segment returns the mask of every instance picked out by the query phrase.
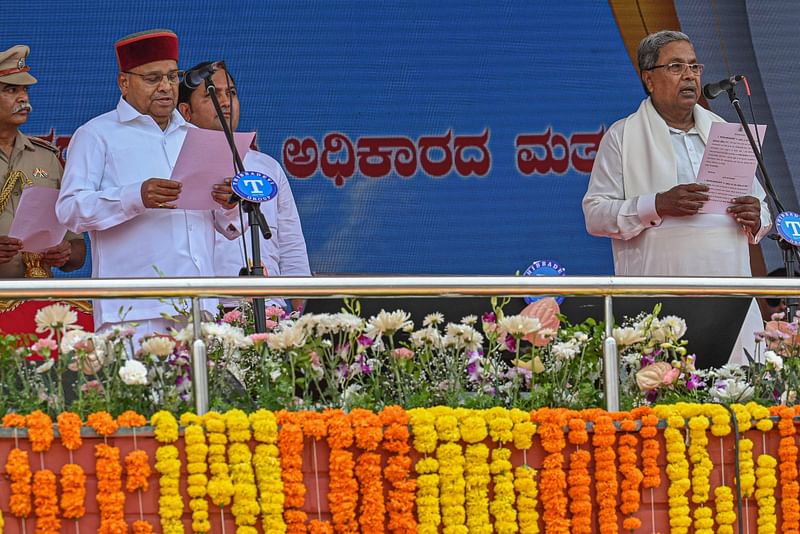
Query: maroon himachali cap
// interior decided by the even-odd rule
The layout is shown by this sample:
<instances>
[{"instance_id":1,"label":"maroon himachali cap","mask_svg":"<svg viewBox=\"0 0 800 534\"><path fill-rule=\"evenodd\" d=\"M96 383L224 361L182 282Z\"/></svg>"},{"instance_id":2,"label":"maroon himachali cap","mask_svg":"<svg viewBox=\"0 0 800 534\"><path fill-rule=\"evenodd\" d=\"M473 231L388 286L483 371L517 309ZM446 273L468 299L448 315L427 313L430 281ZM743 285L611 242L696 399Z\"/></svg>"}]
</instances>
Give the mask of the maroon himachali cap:
<instances>
[{"instance_id":1,"label":"maroon himachali cap","mask_svg":"<svg viewBox=\"0 0 800 534\"><path fill-rule=\"evenodd\" d=\"M157 61L166 60L178 61L178 39L176 34L170 30L164 29L155 29L136 33L126 36L115 42L115 49L120 71L128 71L138 66Z\"/></svg>"}]
</instances>

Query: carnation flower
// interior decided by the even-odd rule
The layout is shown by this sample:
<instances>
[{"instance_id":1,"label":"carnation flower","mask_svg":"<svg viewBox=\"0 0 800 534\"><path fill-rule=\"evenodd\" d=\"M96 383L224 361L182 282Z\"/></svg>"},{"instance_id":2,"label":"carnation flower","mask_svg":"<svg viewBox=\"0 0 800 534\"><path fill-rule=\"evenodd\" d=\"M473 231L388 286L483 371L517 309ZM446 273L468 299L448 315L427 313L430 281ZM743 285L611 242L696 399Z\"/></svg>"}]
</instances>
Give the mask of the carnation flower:
<instances>
[{"instance_id":1,"label":"carnation flower","mask_svg":"<svg viewBox=\"0 0 800 534\"><path fill-rule=\"evenodd\" d=\"M224 322L230 324L241 321L242 317L242 312L235 309L224 314L222 320Z\"/></svg>"},{"instance_id":2,"label":"carnation flower","mask_svg":"<svg viewBox=\"0 0 800 534\"><path fill-rule=\"evenodd\" d=\"M149 354L163 358L172 354L175 348L176 344L174 340L168 337L160 336L154 336L147 339L141 343L141 348L144 353Z\"/></svg>"},{"instance_id":3,"label":"carnation flower","mask_svg":"<svg viewBox=\"0 0 800 534\"><path fill-rule=\"evenodd\" d=\"M65 354L80 349L85 342L91 338L91 334L86 332L81 329L74 329L66 332L61 339L60 347L60 351Z\"/></svg>"},{"instance_id":4,"label":"carnation flower","mask_svg":"<svg viewBox=\"0 0 800 534\"><path fill-rule=\"evenodd\" d=\"M392 354L396 359L404 360L408 360L413 359L414 355L414 351L404 347L399 348L395 348Z\"/></svg>"},{"instance_id":5,"label":"carnation flower","mask_svg":"<svg viewBox=\"0 0 800 534\"><path fill-rule=\"evenodd\" d=\"M71 329L78 328L77 324L77 314L68 305L62 304L53 304L37 311L35 316L36 328L37 333L49 332L51 337L56 329L64 332Z\"/></svg>"},{"instance_id":6,"label":"carnation flower","mask_svg":"<svg viewBox=\"0 0 800 534\"><path fill-rule=\"evenodd\" d=\"M127 360L123 366L119 369L119 375L123 382L128 385L147 385L147 369L139 360Z\"/></svg>"}]
</instances>

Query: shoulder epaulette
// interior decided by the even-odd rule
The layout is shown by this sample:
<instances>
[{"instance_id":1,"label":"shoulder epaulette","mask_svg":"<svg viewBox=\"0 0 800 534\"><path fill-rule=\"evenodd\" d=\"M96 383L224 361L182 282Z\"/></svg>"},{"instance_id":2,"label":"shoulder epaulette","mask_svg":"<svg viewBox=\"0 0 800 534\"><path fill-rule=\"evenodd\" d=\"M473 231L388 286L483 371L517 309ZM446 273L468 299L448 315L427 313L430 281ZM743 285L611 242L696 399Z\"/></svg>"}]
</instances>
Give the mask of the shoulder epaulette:
<instances>
[{"instance_id":1,"label":"shoulder epaulette","mask_svg":"<svg viewBox=\"0 0 800 534\"><path fill-rule=\"evenodd\" d=\"M58 154L58 148L51 143L43 139L35 137L27 137L34 145L45 148L51 151L56 154Z\"/></svg>"}]
</instances>

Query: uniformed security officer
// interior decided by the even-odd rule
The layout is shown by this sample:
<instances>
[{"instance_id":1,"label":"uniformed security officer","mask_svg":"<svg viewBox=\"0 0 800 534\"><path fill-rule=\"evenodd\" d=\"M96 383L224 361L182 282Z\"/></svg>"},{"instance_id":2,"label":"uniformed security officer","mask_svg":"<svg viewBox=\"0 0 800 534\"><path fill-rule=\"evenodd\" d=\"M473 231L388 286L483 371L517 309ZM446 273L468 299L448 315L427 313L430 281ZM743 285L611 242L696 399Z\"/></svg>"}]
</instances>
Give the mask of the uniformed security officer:
<instances>
[{"instance_id":1,"label":"uniformed security officer","mask_svg":"<svg viewBox=\"0 0 800 534\"><path fill-rule=\"evenodd\" d=\"M23 189L29 185L59 188L63 169L57 157L57 148L45 141L22 134L18 128L26 122L32 109L29 100L28 87L38 82L30 73L25 61L29 51L29 46L17 45L0 53L0 178L2 185L0 189L0 278L17 278L25 276L25 266L22 256L22 241L7 236ZM65 271L75 270L83 264L86 252L84 240L78 235L69 232L62 243L44 252L39 259L46 274L50 275L50 267L58 267Z\"/></svg>"}]
</instances>

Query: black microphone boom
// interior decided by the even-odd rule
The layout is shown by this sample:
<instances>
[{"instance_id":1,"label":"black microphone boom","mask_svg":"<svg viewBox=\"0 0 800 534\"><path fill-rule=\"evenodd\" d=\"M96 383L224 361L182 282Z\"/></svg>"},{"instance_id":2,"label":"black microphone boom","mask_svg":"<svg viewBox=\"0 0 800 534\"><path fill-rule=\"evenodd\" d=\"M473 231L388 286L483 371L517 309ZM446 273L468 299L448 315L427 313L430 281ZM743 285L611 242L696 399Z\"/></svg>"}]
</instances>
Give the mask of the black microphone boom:
<instances>
[{"instance_id":1,"label":"black microphone boom","mask_svg":"<svg viewBox=\"0 0 800 534\"><path fill-rule=\"evenodd\" d=\"M734 75L729 78L718 81L720 82L706 84L703 88L703 95L708 99L714 99L722 93L729 90L745 77L741 75Z\"/></svg>"},{"instance_id":2,"label":"black microphone boom","mask_svg":"<svg viewBox=\"0 0 800 534\"><path fill-rule=\"evenodd\" d=\"M196 69L187 71L184 76L184 84L190 89L196 89L207 79L211 77L217 71L217 61Z\"/></svg>"}]
</instances>

